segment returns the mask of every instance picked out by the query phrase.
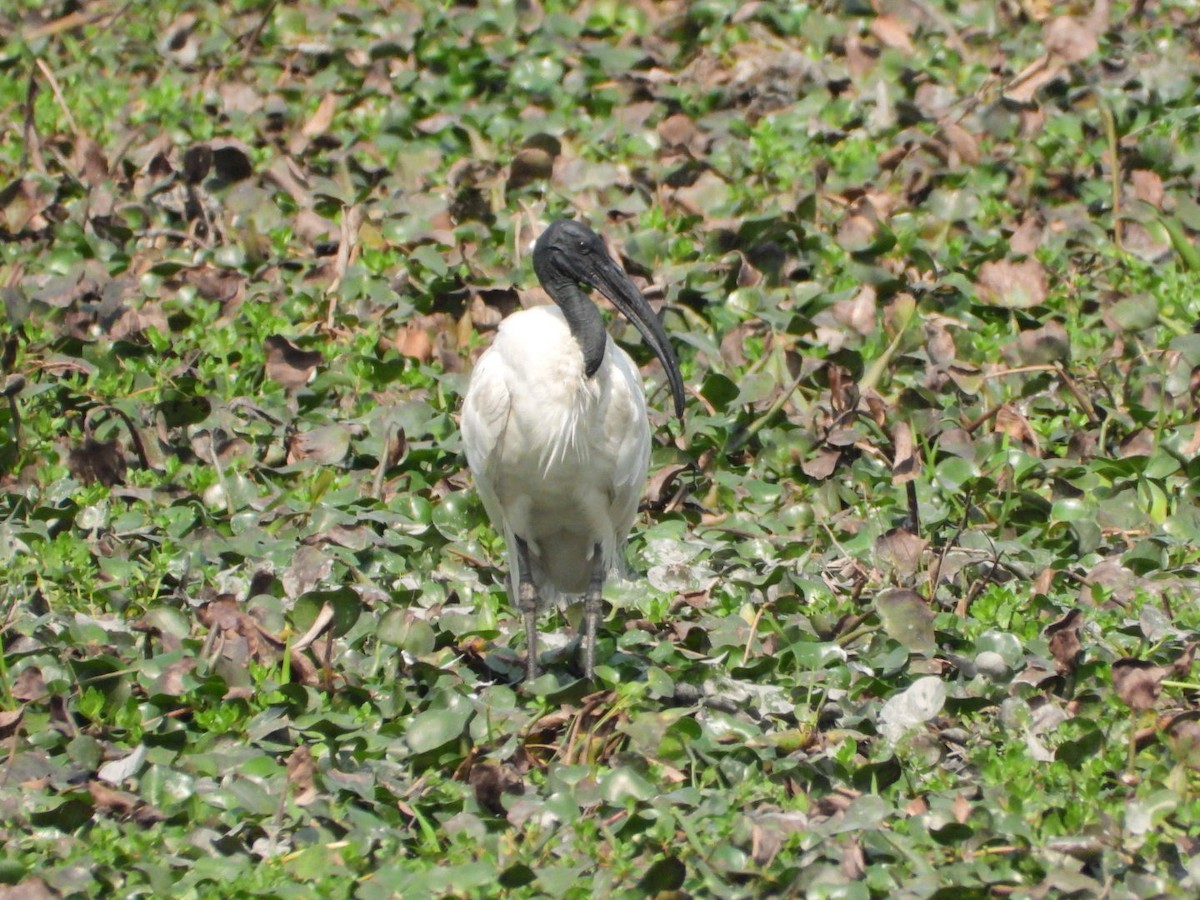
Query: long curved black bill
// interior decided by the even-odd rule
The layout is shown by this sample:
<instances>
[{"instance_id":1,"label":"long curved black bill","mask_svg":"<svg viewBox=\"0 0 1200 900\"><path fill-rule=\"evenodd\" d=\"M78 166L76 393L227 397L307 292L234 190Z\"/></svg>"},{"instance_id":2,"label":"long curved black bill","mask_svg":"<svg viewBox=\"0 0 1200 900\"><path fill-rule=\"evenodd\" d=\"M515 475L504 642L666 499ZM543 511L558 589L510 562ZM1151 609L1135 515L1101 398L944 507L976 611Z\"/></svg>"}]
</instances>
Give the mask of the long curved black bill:
<instances>
[{"instance_id":1,"label":"long curved black bill","mask_svg":"<svg viewBox=\"0 0 1200 900\"><path fill-rule=\"evenodd\" d=\"M635 325L664 367L672 393L676 418L682 420L684 408L684 386L677 360L666 333L649 303L619 265L605 254L597 254L591 259L586 276L587 282L605 296Z\"/></svg>"}]
</instances>

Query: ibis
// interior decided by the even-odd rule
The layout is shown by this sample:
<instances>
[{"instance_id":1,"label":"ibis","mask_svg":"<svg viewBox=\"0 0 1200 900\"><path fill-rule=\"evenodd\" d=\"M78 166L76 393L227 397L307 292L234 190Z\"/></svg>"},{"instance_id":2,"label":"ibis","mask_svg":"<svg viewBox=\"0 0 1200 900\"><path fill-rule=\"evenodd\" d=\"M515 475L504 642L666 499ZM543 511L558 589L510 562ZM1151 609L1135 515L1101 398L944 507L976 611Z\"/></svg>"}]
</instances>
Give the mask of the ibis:
<instances>
[{"instance_id":1,"label":"ibis","mask_svg":"<svg viewBox=\"0 0 1200 900\"><path fill-rule=\"evenodd\" d=\"M649 465L651 435L639 368L606 332L600 312L581 286L597 289L636 326L665 369L677 416L682 420L684 399L682 376L664 328L638 288L608 252L600 235L576 220L556 220L541 234L532 252L535 274L555 305L534 306L508 316L472 372L462 411L462 435L469 466L489 519L506 540L509 564L509 590L523 619L527 646L526 679L538 675L537 616L539 609L560 601L583 599L582 655L585 678L593 679L596 637L604 580L615 567L635 517Z\"/></svg>"}]
</instances>

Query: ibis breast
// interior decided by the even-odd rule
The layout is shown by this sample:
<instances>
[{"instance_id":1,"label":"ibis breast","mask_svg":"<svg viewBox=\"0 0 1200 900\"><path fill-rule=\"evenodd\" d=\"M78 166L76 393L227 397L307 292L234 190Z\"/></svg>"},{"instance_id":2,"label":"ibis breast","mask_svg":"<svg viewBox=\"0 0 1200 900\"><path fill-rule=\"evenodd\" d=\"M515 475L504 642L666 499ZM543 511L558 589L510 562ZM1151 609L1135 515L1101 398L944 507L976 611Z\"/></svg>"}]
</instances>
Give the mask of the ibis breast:
<instances>
[{"instance_id":1,"label":"ibis breast","mask_svg":"<svg viewBox=\"0 0 1200 900\"><path fill-rule=\"evenodd\" d=\"M512 538L521 537L530 547L534 579L541 593L580 594L586 589L592 567L593 548L599 544L606 566L611 568L634 519L649 463L650 435L640 374L629 356L608 338L603 360L594 377L585 377L583 354L558 307L542 306L518 312L502 322L495 340L474 368L463 408L462 432L469 465L490 518L508 540L514 583L518 578Z\"/></svg>"}]
</instances>

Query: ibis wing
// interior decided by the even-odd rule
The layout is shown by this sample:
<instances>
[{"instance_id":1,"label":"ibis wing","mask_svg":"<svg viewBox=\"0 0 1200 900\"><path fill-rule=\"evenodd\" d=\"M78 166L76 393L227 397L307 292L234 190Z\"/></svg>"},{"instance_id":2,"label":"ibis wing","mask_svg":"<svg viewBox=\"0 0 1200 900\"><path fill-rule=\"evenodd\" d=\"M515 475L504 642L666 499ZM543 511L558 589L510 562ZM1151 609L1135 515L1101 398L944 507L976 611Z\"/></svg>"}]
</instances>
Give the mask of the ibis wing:
<instances>
[{"instance_id":1,"label":"ibis wing","mask_svg":"<svg viewBox=\"0 0 1200 900\"><path fill-rule=\"evenodd\" d=\"M614 467L615 473L611 494L611 518L616 546L625 540L635 518L647 475L650 456L651 438L644 399L641 377L636 367L625 353L615 346L611 348L615 371L614 403L609 408L608 434L620 436L615 447Z\"/></svg>"},{"instance_id":2,"label":"ibis wing","mask_svg":"<svg viewBox=\"0 0 1200 900\"><path fill-rule=\"evenodd\" d=\"M502 357L487 351L476 364L462 409L461 431L468 464L474 477L478 491L490 518L500 527L503 520L495 489L492 470L509 421L511 402Z\"/></svg>"}]
</instances>

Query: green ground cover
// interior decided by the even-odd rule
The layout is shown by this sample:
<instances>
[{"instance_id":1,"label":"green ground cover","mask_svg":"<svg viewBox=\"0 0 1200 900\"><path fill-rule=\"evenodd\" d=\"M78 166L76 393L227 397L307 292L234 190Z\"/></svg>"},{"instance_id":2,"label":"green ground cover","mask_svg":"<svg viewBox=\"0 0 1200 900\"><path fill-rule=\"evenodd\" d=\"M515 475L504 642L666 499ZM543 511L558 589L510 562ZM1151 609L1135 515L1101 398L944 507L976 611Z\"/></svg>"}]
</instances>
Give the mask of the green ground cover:
<instances>
[{"instance_id":1,"label":"green ground cover","mask_svg":"<svg viewBox=\"0 0 1200 900\"><path fill-rule=\"evenodd\" d=\"M885 2L286 3L24 3L0 8L0 296L0 897L457 897L1189 897L1200 891L1200 684L1196 680L1200 354L1200 10L1195 3ZM633 580L608 590L596 686L580 681L568 623L548 617L545 675L521 687L523 634L504 591L504 549L468 482L455 418L470 368L504 314L539 298L528 249L545 222L568 214L591 222L662 311L691 393L683 426L671 419L661 371L627 325L611 329L646 370L655 432L651 484L628 551Z\"/></svg>"}]
</instances>

